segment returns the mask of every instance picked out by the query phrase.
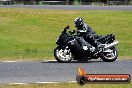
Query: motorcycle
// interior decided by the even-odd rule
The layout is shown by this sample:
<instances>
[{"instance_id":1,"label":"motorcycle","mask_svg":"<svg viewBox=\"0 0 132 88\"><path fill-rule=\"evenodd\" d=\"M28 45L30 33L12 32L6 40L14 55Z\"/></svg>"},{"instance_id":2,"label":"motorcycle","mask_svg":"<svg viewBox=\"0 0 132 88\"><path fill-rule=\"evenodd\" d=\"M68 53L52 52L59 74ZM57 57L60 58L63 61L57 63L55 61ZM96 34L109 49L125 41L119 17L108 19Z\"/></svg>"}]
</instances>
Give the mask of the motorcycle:
<instances>
[{"instance_id":1,"label":"motorcycle","mask_svg":"<svg viewBox=\"0 0 132 88\"><path fill-rule=\"evenodd\" d=\"M73 35L73 32L69 31L68 33L69 26L65 27L64 29L58 38L57 37L56 44L58 45L54 50L54 56L57 61L63 63L67 63L73 60L83 61L87 61L93 59L98 59L100 57L103 61L108 62L112 62L116 60L118 56L118 53L116 47L115 47L118 43L118 41L115 41L115 36L112 34L104 36L102 36L96 39L99 43L98 48L96 48L92 46L89 47L91 48L88 48L90 44L89 43L85 41L83 37L76 34L77 35ZM79 42L80 40L84 42L83 43L81 42L82 43Z\"/></svg>"}]
</instances>

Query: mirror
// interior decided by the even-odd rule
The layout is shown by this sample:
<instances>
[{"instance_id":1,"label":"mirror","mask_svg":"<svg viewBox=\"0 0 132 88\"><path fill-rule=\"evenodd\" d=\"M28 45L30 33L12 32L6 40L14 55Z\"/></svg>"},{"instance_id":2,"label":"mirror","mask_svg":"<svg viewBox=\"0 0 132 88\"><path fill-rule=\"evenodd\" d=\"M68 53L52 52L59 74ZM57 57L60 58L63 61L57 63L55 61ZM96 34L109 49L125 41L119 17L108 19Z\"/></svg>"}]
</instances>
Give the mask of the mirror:
<instances>
[{"instance_id":1,"label":"mirror","mask_svg":"<svg viewBox=\"0 0 132 88\"><path fill-rule=\"evenodd\" d=\"M68 26L64 28L64 30L69 29L69 24Z\"/></svg>"}]
</instances>

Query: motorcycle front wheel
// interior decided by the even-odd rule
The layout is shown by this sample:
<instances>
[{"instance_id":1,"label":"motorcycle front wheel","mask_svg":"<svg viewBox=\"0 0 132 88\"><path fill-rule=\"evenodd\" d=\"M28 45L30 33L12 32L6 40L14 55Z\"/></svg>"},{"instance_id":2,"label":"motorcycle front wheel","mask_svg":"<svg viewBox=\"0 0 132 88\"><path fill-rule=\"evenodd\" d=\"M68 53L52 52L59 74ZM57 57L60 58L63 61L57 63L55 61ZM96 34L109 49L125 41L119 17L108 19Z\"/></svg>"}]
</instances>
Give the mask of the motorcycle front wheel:
<instances>
[{"instance_id":1,"label":"motorcycle front wheel","mask_svg":"<svg viewBox=\"0 0 132 88\"><path fill-rule=\"evenodd\" d=\"M66 63L70 62L73 58L73 56L69 48L67 47L69 46L65 46L63 49L61 46L59 46L55 48L54 53L55 58L58 62L62 63Z\"/></svg>"},{"instance_id":2,"label":"motorcycle front wheel","mask_svg":"<svg viewBox=\"0 0 132 88\"><path fill-rule=\"evenodd\" d=\"M112 62L116 60L118 56L118 53L116 48L114 47L111 48L107 50L109 52L103 52L105 53L101 56L100 57L103 61L108 62Z\"/></svg>"}]
</instances>

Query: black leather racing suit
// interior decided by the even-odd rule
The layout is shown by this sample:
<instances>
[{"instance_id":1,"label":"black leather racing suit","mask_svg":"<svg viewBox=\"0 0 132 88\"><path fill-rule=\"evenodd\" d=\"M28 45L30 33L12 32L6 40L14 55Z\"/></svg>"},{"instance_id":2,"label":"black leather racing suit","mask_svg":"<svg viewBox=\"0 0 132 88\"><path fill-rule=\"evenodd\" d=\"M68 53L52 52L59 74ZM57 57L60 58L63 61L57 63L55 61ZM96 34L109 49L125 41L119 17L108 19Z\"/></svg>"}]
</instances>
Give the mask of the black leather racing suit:
<instances>
[{"instance_id":1,"label":"black leather racing suit","mask_svg":"<svg viewBox=\"0 0 132 88\"><path fill-rule=\"evenodd\" d=\"M86 41L91 45L95 47L97 47L97 41L96 40L98 37L94 31L86 24L84 23L82 28L78 29L77 28L77 32L81 37L82 35L85 41Z\"/></svg>"}]
</instances>

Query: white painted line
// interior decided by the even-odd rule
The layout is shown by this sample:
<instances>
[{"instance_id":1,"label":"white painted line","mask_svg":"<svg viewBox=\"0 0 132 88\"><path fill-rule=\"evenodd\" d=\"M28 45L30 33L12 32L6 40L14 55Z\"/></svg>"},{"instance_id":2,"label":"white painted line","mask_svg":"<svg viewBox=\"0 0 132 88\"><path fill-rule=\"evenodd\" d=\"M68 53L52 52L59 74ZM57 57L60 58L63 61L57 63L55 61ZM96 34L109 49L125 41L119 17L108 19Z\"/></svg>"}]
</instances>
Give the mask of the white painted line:
<instances>
[{"instance_id":1,"label":"white painted line","mask_svg":"<svg viewBox=\"0 0 132 88\"><path fill-rule=\"evenodd\" d=\"M48 61L58 61L56 60L45 60Z\"/></svg>"},{"instance_id":2,"label":"white painted line","mask_svg":"<svg viewBox=\"0 0 132 88\"><path fill-rule=\"evenodd\" d=\"M3 62L10 63L17 62L19 61L0 61Z\"/></svg>"},{"instance_id":3,"label":"white painted line","mask_svg":"<svg viewBox=\"0 0 132 88\"><path fill-rule=\"evenodd\" d=\"M26 85L28 83L8 83L13 85L15 84L16 85Z\"/></svg>"},{"instance_id":4,"label":"white painted line","mask_svg":"<svg viewBox=\"0 0 132 88\"><path fill-rule=\"evenodd\" d=\"M46 84L47 83L47 84L50 84L50 83L61 83L61 82L35 82L35 83L40 83L41 84L42 83L43 84L43 83ZM68 81L68 83L76 83L76 81ZM62 83L63 83L63 82Z\"/></svg>"},{"instance_id":5,"label":"white painted line","mask_svg":"<svg viewBox=\"0 0 132 88\"><path fill-rule=\"evenodd\" d=\"M44 60L50 62L54 61L58 61L56 60Z\"/></svg>"},{"instance_id":6,"label":"white painted line","mask_svg":"<svg viewBox=\"0 0 132 88\"><path fill-rule=\"evenodd\" d=\"M76 83L76 81L67 81L71 83Z\"/></svg>"},{"instance_id":7,"label":"white painted line","mask_svg":"<svg viewBox=\"0 0 132 88\"><path fill-rule=\"evenodd\" d=\"M26 85L35 83L38 84L53 84L66 83L76 83L76 81L69 81L67 82L37 82L25 83L8 83L6 84L17 85ZM132 81L132 80L131 79L131 81Z\"/></svg>"},{"instance_id":8,"label":"white painted line","mask_svg":"<svg viewBox=\"0 0 132 88\"><path fill-rule=\"evenodd\" d=\"M39 62L37 61L26 61L22 60L24 61L0 61L1 62L10 63L23 62ZM42 62L56 62L56 60L45 60L43 61L39 61ZM122 61L122 59L117 59L119 60L115 60L118 61ZM75 61L77 60L72 60ZM93 61L94 61L94 60L90 60ZM126 60L127 60L127 59L126 58ZM97 60L95 60L95 61L96 61Z\"/></svg>"},{"instance_id":9,"label":"white painted line","mask_svg":"<svg viewBox=\"0 0 132 88\"><path fill-rule=\"evenodd\" d=\"M31 62L29 61L0 61L1 62L9 63L22 62ZM57 60L44 60L46 61L41 61L44 62L53 62ZM33 62L38 62L36 61L30 61Z\"/></svg>"},{"instance_id":10,"label":"white painted line","mask_svg":"<svg viewBox=\"0 0 132 88\"><path fill-rule=\"evenodd\" d=\"M36 82L34 83L42 84L46 84L57 83L61 83L59 82Z\"/></svg>"},{"instance_id":11,"label":"white painted line","mask_svg":"<svg viewBox=\"0 0 132 88\"><path fill-rule=\"evenodd\" d=\"M66 83L64 82L33 82L31 83L10 83L8 84L15 85L25 85L34 83L41 84L53 84L51 83L55 84L60 83ZM76 83L76 81L67 81L69 82L65 82L68 83Z\"/></svg>"}]
</instances>

